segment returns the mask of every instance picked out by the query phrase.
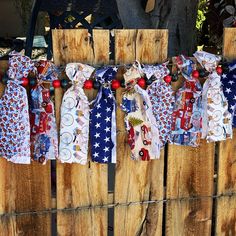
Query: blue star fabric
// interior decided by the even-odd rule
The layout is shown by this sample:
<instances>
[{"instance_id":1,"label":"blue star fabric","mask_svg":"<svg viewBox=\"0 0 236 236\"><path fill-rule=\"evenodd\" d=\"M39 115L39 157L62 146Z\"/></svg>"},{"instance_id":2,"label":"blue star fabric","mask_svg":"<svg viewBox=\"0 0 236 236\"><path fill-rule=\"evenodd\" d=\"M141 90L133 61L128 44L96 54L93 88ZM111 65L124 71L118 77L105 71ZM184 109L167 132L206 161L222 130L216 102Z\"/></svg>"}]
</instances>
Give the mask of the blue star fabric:
<instances>
[{"instance_id":1,"label":"blue star fabric","mask_svg":"<svg viewBox=\"0 0 236 236\"><path fill-rule=\"evenodd\" d=\"M223 74L221 78L221 81L223 86L223 90L224 94L228 101L228 109L229 111L232 115L232 123L233 127L236 127L236 60L229 65L229 71L227 74Z\"/></svg>"},{"instance_id":2,"label":"blue star fabric","mask_svg":"<svg viewBox=\"0 0 236 236\"><path fill-rule=\"evenodd\" d=\"M116 75L117 71L117 67L108 67L97 70L95 76L96 80L100 82L101 86L97 96L94 102L94 106L90 114L90 129L91 151L92 161L100 163L116 163L116 107L115 98L111 90L110 84L112 80Z\"/></svg>"}]
</instances>

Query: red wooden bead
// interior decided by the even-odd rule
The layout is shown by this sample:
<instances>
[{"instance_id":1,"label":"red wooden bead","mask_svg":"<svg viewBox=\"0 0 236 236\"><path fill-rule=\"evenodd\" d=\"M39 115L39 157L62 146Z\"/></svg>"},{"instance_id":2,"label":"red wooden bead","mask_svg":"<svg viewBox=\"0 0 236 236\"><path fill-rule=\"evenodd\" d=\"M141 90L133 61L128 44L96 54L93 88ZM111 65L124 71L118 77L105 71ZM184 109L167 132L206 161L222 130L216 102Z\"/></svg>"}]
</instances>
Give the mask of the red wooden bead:
<instances>
[{"instance_id":1,"label":"red wooden bead","mask_svg":"<svg viewBox=\"0 0 236 236\"><path fill-rule=\"evenodd\" d=\"M93 87L93 81L91 80L86 80L84 83L84 89L92 89Z\"/></svg>"},{"instance_id":2,"label":"red wooden bead","mask_svg":"<svg viewBox=\"0 0 236 236\"><path fill-rule=\"evenodd\" d=\"M199 76L199 71L198 70L194 70L192 73L192 77L196 78L197 79L198 79L200 75Z\"/></svg>"},{"instance_id":3,"label":"red wooden bead","mask_svg":"<svg viewBox=\"0 0 236 236\"><path fill-rule=\"evenodd\" d=\"M29 79L27 77L23 77L22 80L22 84L21 82L22 86L26 87L29 83Z\"/></svg>"},{"instance_id":4,"label":"red wooden bead","mask_svg":"<svg viewBox=\"0 0 236 236\"><path fill-rule=\"evenodd\" d=\"M112 81L111 88L114 90L118 89L121 85L119 80L115 80L117 79L113 80Z\"/></svg>"},{"instance_id":5,"label":"red wooden bead","mask_svg":"<svg viewBox=\"0 0 236 236\"><path fill-rule=\"evenodd\" d=\"M170 83L172 81L172 77L169 75L168 75L164 77L164 81L167 83Z\"/></svg>"},{"instance_id":6,"label":"red wooden bead","mask_svg":"<svg viewBox=\"0 0 236 236\"><path fill-rule=\"evenodd\" d=\"M141 88L145 88L146 86L146 82L144 78L139 78L141 79L138 79L137 83Z\"/></svg>"},{"instance_id":7,"label":"red wooden bead","mask_svg":"<svg viewBox=\"0 0 236 236\"><path fill-rule=\"evenodd\" d=\"M54 80L52 83L53 87L55 88L59 88L61 85L61 81L59 80Z\"/></svg>"},{"instance_id":8,"label":"red wooden bead","mask_svg":"<svg viewBox=\"0 0 236 236\"><path fill-rule=\"evenodd\" d=\"M220 76L223 72L223 70L221 66L218 66L216 67L216 71Z\"/></svg>"}]
</instances>

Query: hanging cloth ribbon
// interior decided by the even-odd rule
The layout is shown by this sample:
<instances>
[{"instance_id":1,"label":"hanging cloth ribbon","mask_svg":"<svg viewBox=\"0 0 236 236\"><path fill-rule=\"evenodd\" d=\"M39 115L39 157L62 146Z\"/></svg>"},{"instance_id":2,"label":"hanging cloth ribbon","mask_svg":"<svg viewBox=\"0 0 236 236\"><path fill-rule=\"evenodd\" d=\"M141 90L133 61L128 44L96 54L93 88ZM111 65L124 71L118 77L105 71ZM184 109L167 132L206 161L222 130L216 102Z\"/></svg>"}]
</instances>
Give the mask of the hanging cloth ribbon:
<instances>
[{"instance_id":1,"label":"hanging cloth ribbon","mask_svg":"<svg viewBox=\"0 0 236 236\"><path fill-rule=\"evenodd\" d=\"M97 96L94 102L94 106L91 111L90 131L91 149L92 159L94 162L103 163L116 163L116 105L115 98L111 90L111 82L115 77L117 73L117 67L105 67L97 70L95 76L96 80L100 82L101 86Z\"/></svg>"},{"instance_id":2,"label":"hanging cloth ribbon","mask_svg":"<svg viewBox=\"0 0 236 236\"><path fill-rule=\"evenodd\" d=\"M182 55L177 57L176 58L177 62L177 66L180 71L185 79L184 85L176 92L175 101L172 118L172 144L191 146L196 147L200 144L201 131L202 125L202 113L201 96L202 88L198 79L192 77L192 71L196 69L195 63L191 60Z\"/></svg>"},{"instance_id":3,"label":"hanging cloth ribbon","mask_svg":"<svg viewBox=\"0 0 236 236\"><path fill-rule=\"evenodd\" d=\"M156 120L158 127L161 144L162 148L166 143L171 141L171 133L172 117L174 100L173 91L170 83L166 83L163 78L170 73L169 69L167 68L167 64L163 64L155 66L146 65L142 68L147 78L150 79L152 76L153 83L147 87L147 91L149 95L152 106L152 110Z\"/></svg>"},{"instance_id":4,"label":"hanging cloth ribbon","mask_svg":"<svg viewBox=\"0 0 236 236\"><path fill-rule=\"evenodd\" d=\"M84 92L83 87L85 81L89 79L94 70L91 66L79 63L69 63L66 67L66 73L68 77L72 82L72 86L64 94L62 103L61 108L61 116L60 135L59 158L62 163L79 163L83 165L87 163L88 150L89 128L89 111L90 111L88 99Z\"/></svg>"},{"instance_id":5,"label":"hanging cloth ribbon","mask_svg":"<svg viewBox=\"0 0 236 236\"><path fill-rule=\"evenodd\" d=\"M12 53L9 59L9 63L8 76L10 79L7 83L3 96L0 99L0 156L5 158L13 163L28 164L30 163L31 156L30 155L30 128L28 108L28 101L26 89L19 85L22 83L20 82L23 77L27 77L30 71L35 71L34 63L27 57L19 55L21 54Z\"/></svg>"},{"instance_id":6,"label":"hanging cloth ribbon","mask_svg":"<svg viewBox=\"0 0 236 236\"><path fill-rule=\"evenodd\" d=\"M148 93L137 84L138 79L143 76L143 73L140 65L137 61L124 75L125 82L126 86L126 90L124 93L121 106L122 110L126 112L125 120L125 124L128 135L128 143L131 149L131 158L134 160L140 160L147 161L151 159L158 159L160 156L160 151L161 143L159 137L158 125L152 111L152 105Z\"/></svg>"},{"instance_id":7,"label":"hanging cloth ribbon","mask_svg":"<svg viewBox=\"0 0 236 236\"><path fill-rule=\"evenodd\" d=\"M194 56L203 67L210 73L203 87L202 97L203 111L203 119L202 138L206 138L208 142L220 141L228 138L232 138L232 122L231 115L228 111L228 103L223 93L221 81L221 77L217 74L216 70L215 70L218 64L222 57L202 51L199 51L194 54Z\"/></svg>"},{"instance_id":8,"label":"hanging cloth ribbon","mask_svg":"<svg viewBox=\"0 0 236 236\"><path fill-rule=\"evenodd\" d=\"M223 87L223 91L226 98L228 102L228 107L229 111L232 115L233 128L234 127L236 127L236 60L229 65L229 71L227 74L223 74L221 79Z\"/></svg>"},{"instance_id":9,"label":"hanging cloth ribbon","mask_svg":"<svg viewBox=\"0 0 236 236\"><path fill-rule=\"evenodd\" d=\"M33 155L33 159L40 162L40 163L45 164L48 159L52 160L58 158L58 137L54 109L54 105L50 97L50 90L42 85L43 81L51 82L56 79L58 79L57 71L55 65L51 63L53 62L41 60L35 63L38 73L37 75L38 79L38 84L30 90L31 97L30 108L31 137L31 148Z\"/></svg>"}]
</instances>

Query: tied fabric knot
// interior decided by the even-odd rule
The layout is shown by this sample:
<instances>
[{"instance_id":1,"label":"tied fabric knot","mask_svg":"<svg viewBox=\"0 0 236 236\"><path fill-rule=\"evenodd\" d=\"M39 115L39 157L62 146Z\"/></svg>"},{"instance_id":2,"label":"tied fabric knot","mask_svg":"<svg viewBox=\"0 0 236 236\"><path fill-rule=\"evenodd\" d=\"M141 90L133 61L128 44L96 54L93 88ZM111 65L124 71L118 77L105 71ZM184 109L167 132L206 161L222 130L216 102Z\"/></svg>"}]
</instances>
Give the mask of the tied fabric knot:
<instances>
[{"instance_id":1,"label":"tied fabric knot","mask_svg":"<svg viewBox=\"0 0 236 236\"><path fill-rule=\"evenodd\" d=\"M1 156L14 163L25 164L30 164L30 127L28 107L28 99L26 89L20 86L20 81L23 77L27 77L30 71L35 71L34 64L30 58L19 54L13 53L9 59L9 68L7 72L10 79L8 81L3 95L0 99L0 156Z\"/></svg>"},{"instance_id":2,"label":"tied fabric knot","mask_svg":"<svg viewBox=\"0 0 236 236\"><path fill-rule=\"evenodd\" d=\"M9 67L7 73L9 78L18 82L19 84L20 82L20 80L24 77L28 77L28 74L31 72L36 72L35 64L34 63L29 57L25 56L23 56L17 52L13 52L8 55L10 55L9 62Z\"/></svg>"},{"instance_id":3,"label":"tied fabric knot","mask_svg":"<svg viewBox=\"0 0 236 236\"><path fill-rule=\"evenodd\" d=\"M90 116L90 131L91 149L92 161L100 163L116 163L116 101L111 89L111 82L115 77L117 73L118 67L106 67L97 70L95 74L96 79L101 85L93 106Z\"/></svg>"},{"instance_id":4,"label":"tied fabric knot","mask_svg":"<svg viewBox=\"0 0 236 236\"><path fill-rule=\"evenodd\" d=\"M68 77L72 82L72 86L66 91L63 97L61 108L61 116L60 135L59 158L62 163L78 163L84 165L87 163L88 148L89 132L89 111L90 113L89 103L88 99L84 92L83 87L85 81L90 78L94 70L91 66L79 63L69 63L66 67L66 73Z\"/></svg>"},{"instance_id":5,"label":"tied fabric knot","mask_svg":"<svg viewBox=\"0 0 236 236\"><path fill-rule=\"evenodd\" d=\"M172 118L172 142L173 144L190 146L195 147L199 146L200 142L201 133L202 125L202 109L201 96L202 88L200 83L198 79L192 77L192 71L196 69L196 65L193 61L186 57L182 55L176 57L177 66L180 71L185 79L183 86L176 92Z\"/></svg>"},{"instance_id":6,"label":"tied fabric knot","mask_svg":"<svg viewBox=\"0 0 236 236\"><path fill-rule=\"evenodd\" d=\"M124 74L125 84L127 85L126 90L123 95L121 107L124 112L126 112L125 121L125 126L128 133L128 143L131 149L131 158L134 160L140 160L147 161L151 159L157 159L160 157L160 153L161 143L159 137L159 132L157 123L152 111L152 105L148 93L137 84L137 79L143 76L143 72L139 63L135 62L133 66Z\"/></svg>"},{"instance_id":7,"label":"tied fabric knot","mask_svg":"<svg viewBox=\"0 0 236 236\"><path fill-rule=\"evenodd\" d=\"M222 58L213 54L202 51L198 51L193 55L201 65L210 73L208 77L203 86L202 96L203 116L202 138L206 138L207 142L212 142L224 140L228 138L232 138L232 120L231 115L228 110L228 103L224 95L222 86L221 81L221 76L216 72L216 68Z\"/></svg>"},{"instance_id":8,"label":"tied fabric knot","mask_svg":"<svg viewBox=\"0 0 236 236\"><path fill-rule=\"evenodd\" d=\"M166 83L164 80L165 76L169 75L170 71L167 67L167 64L158 65L154 66L146 65L142 68L145 74L148 79L152 78L154 80L152 84L147 87L147 91L151 101L153 114L156 120L159 132L159 136L161 143L162 148L166 143L171 141L171 133L172 117L174 100L173 91L170 83Z\"/></svg>"},{"instance_id":9,"label":"tied fabric knot","mask_svg":"<svg viewBox=\"0 0 236 236\"><path fill-rule=\"evenodd\" d=\"M232 119L233 127L236 127L236 60L229 65L229 71L227 74L223 74L221 80L223 87L223 91L226 98L228 102L228 109L229 111L232 115Z\"/></svg>"},{"instance_id":10,"label":"tied fabric knot","mask_svg":"<svg viewBox=\"0 0 236 236\"><path fill-rule=\"evenodd\" d=\"M41 61L36 62L35 65L37 69L37 74L38 84L30 90L31 97L30 102L30 112L31 134L31 148L33 155L33 160L37 161L43 164L45 164L48 160L52 160L58 158L58 137L56 123L55 119L54 104L50 97L50 90L43 86L43 81L52 81L59 78L57 74L55 65L51 63L53 62L40 60Z\"/></svg>"}]
</instances>

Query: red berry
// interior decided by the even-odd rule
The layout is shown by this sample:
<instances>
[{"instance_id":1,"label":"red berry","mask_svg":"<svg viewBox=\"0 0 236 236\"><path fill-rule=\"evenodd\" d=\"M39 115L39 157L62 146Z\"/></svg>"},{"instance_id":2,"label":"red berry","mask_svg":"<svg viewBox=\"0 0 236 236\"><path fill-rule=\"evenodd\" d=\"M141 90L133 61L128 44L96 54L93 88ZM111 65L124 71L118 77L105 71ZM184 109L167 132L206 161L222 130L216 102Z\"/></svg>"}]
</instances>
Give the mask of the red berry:
<instances>
[{"instance_id":1,"label":"red berry","mask_svg":"<svg viewBox=\"0 0 236 236\"><path fill-rule=\"evenodd\" d=\"M170 83L172 81L172 77L169 75L168 75L164 77L164 81L167 83Z\"/></svg>"},{"instance_id":2,"label":"red berry","mask_svg":"<svg viewBox=\"0 0 236 236\"><path fill-rule=\"evenodd\" d=\"M199 71L198 70L194 70L192 73L192 77L198 79L199 77Z\"/></svg>"},{"instance_id":3,"label":"red berry","mask_svg":"<svg viewBox=\"0 0 236 236\"><path fill-rule=\"evenodd\" d=\"M223 72L223 70L221 66L218 66L216 67L216 71L220 76Z\"/></svg>"},{"instance_id":4,"label":"red berry","mask_svg":"<svg viewBox=\"0 0 236 236\"><path fill-rule=\"evenodd\" d=\"M22 86L26 87L29 83L29 79L27 77L23 77L22 80L22 84L21 82Z\"/></svg>"},{"instance_id":5,"label":"red berry","mask_svg":"<svg viewBox=\"0 0 236 236\"><path fill-rule=\"evenodd\" d=\"M54 80L52 83L53 87L55 88L59 88L61 85L61 81L59 80Z\"/></svg>"},{"instance_id":6,"label":"red berry","mask_svg":"<svg viewBox=\"0 0 236 236\"><path fill-rule=\"evenodd\" d=\"M119 80L115 80L117 79L113 80L112 81L111 88L114 90L118 89L121 85Z\"/></svg>"},{"instance_id":7,"label":"red berry","mask_svg":"<svg viewBox=\"0 0 236 236\"><path fill-rule=\"evenodd\" d=\"M145 88L146 86L146 82L144 78L139 78L141 79L138 79L137 83L141 88Z\"/></svg>"},{"instance_id":8,"label":"red berry","mask_svg":"<svg viewBox=\"0 0 236 236\"><path fill-rule=\"evenodd\" d=\"M86 80L84 83L84 89L92 89L93 87L93 81L91 80Z\"/></svg>"}]
</instances>

